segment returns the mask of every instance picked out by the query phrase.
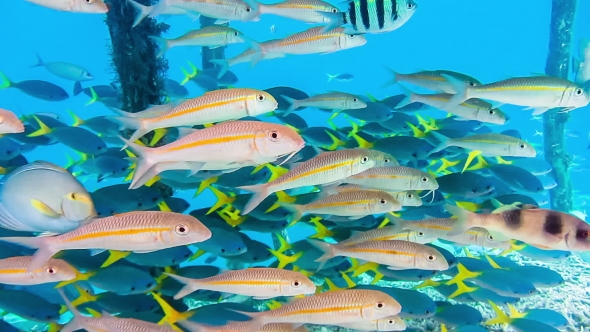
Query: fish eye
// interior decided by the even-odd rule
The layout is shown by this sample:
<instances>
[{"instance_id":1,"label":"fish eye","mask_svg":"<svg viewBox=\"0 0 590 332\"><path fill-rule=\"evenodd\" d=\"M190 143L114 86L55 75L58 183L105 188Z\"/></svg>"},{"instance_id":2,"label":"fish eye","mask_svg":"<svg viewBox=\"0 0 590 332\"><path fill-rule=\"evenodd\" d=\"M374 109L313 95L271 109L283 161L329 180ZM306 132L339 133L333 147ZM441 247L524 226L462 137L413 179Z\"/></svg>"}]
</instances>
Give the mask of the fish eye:
<instances>
[{"instance_id":1,"label":"fish eye","mask_svg":"<svg viewBox=\"0 0 590 332\"><path fill-rule=\"evenodd\" d=\"M85 3L90 4L94 2L94 0L84 0Z\"/></svg>"},{"instance_id":2,"label":"fish eye","mask_svg":"<svg viewBox=\"0 0 590 332\"><path fill-rule=\"evenodd\" d=\"M427 258L428 261L432 262L436 260L436 256L432 255L428 255Z\"/></svg>"},{"instance_id":3,"label":"fish eye","mask_svg":"<svg viewBox=\"0 0 590 332\"><path fill-rule=\"evenodd\" d=\"M383 205L387 204L387 200L382 198L382 200L381 198L379 202L382 206Z\"/></svg>"},{"instance_id":4,"label":"fish eye","mask_svg":"<svg viewBox=\"0 0 590 332\"><path fill-rule=\"evenodd\" d=\"M388 320L389 325L390 324L393 324L394 323L393 320Z\"/></svg>"},{"instance_id":5,"label":"fish eye","mask_svg":"<svg viewBox=\"0 0 590 332\"><path fill-rule=\"evenodd\" d=\"M411 193L409 193L408 192L407 197L411 199L412 197L413 199L413 194Z\"/></svg>"},{"instance_id":6,"label":"fish eye","mask_svg":"<svg viewBox=\"0 0 590 332\"><path fill-rule=\"evenodd\" d=\"M384 307L385 306L383 302L378 302L376 305L376 307L380 309Z\"/></svg>"},{"instance_id":7,"label":"fish eye","mask_svg":"<svg viewBox=\"0 0 590 332\"><path fill-rule=\"evenodd\" d=\"M491 115L494 115L495 113L496 112L492 109L491 109L487 112Z\"/></svg>"},{"instance_id":8,"label":"fish eye","mask_svg":"<svg viewBox=\"0 0 590 332\"><path fill-rule=\"evenodd\" d=\"M353 102L358 102L358 98L353 98Z\"/></svg>"},{"instance_id":9,"label":"fish eye","mask_svg":"<svg viewBox=\"0 0 590 332\"><path fill-rule=\"evenodd\" d=\"M356 35L351 34L347 36L350 38L351 38L351 39L356 37Z\"/></svg>"},{"instance_id":10,"label":"fish eye","mask_svg":"<svg viewBox=\"0 0 590 332\"><path fill-rule=\"evenodd\" d=\"M369 160L369 158L367 156L363 156L360 161L362 165L363 164L364 164L368 162Z\"/></svg>"},{"instance_id":11,"label":"fish eye","mask_svg":"<svg viewBox=\"0 0 590 332\"><path fill-rule=\"evenodd\" d=\"M332 13L336 13L339 11L335 8L333 8L332 11Z\"/></svg>"},{"instance_id":12,"label":"fish eye","mask_svg":"<svg viewBox=\"0 0 590 332\"><path fill-rule=\"evenodd\" d=\"M578 96L582 95L583 91L581 88L577 88L574 93L575 93L576 96Z\"/></svg>"},{"instance_id":13,"label":"fish eye","mask_svg":"<svg viewBox=\"0 0 590 332\"><path fill-rule=\"evenodd\" d=\"M257 96L257 100L260 101L264 101L266 98L264 95L260 94L258 95Z\"/></svg>"},{"instance_id":14,"label":"fish eye","mask_svg":"<svg viewBox=\"0 0 590 332\"><path fill-rule=\"evenodd\" d=\"M524 149L526 147L525 144L520 144L519 147L520 149Z\"/></svg>"},{"instance_id":15,"label":"fish eye","mask_svg":"<svg viewBox=\"0 0 590 332\"><path fill-rule=\"evenodd\" d=\"M590 236L590 231L587 230L579 232L579 236L577 237L584 238L589 238Z\"/></svg>"},{"instance_id":16,"label":"fish eye","mask_svg":"<svg viewBox=\"0 0 590 332\"><path fill-rule=\"evenodd\" d=\"M390 161L390 159L389 158L385 158L384 161L385 163L389 163Z\"/></svg>"},{"instance_id":17,"label":"fish eye","mask_svg":"<svg viewBox=\"0 0 590 332\"><path fill-rule=\"evenodd\" d=\"M493 236L489 234L488 234L487 238L489 239L487 240L494 240Z\"/></svg>"},{"instance_id":18,"label":"fish eye","mask_svg":"<svg viewBox=\"0 0 590 332\"><path fill-rule=\"evenodd\" d=\"M175 230L178 235L186 235L188 232L188 227L182 224L180 224L176 226Z\"/></svg>"},{"instance_id":19,"label":"fish eye","mask_svg":"<svg viewBox=\"0 0 590 332\"><path fill-rule=\"evenodd\" d=\"M424 232L418 232L417 235L420 236L424 236L425 235Z\"/></svg>"},{"instance_id":20,"label":"fish eye","mask_svg":"<svg viewBox=\"0 0 590 332\"><path fill-rule=\"evenodd\" d=\"M238 31L234 32L234 36L238 36L240 34L237 32Z\"/></svg>"},{"instance_id":21,"label":"fish eye","mask_svg":"<svg viewBox=\"0 0 590 332\"><path fill-rule=\"evenodd\" d=\"M535 292L533 290L529 290L529 294L533 294Z\"/></svg>"},{"instance_id":22,"label":"fish eye","mask_svg":"<svg viewBox=\"0 0 590 332\"><path fill-rule=\"evenodd\" d=\"M412 9L416 6L412 3L408 3L407 6L408 9Z\"/></svg>"},{"instance_id":23,"label":"fish eye","mask_svg":"<svg viewBox=\"0 0 590 332\"><path fill-rule=\"evenodd\" d=\"M281 137L280 133L277 131L270 131L268 135L269 139L274 142L278 141Z\"/></svg>"},{"instance_id":24,"label":"fish eye","mask_svg":"<svg viewBox=\"0 0 590 332\"><path fill-rule=\"evenodd\" d=\"M77 199L76 198L76 194L75 193L71 193L70 195L70 199L73 200Z\"/></svg>"},{"instance_id":25,"label":"fish eye","mask_svg":"<svg viewBox=\"0 0 590 332\"><path fill-rule=\"evenodd\" d=\"M294 280L292 283L292 286L295 287L299 287L301 284L298 280Z\"/></svg>"},{"instance_id":26,"label":"fish eye","mask_svg":"<svg viewBox=\"0 0 590 332\"><path fill-rule=\"evenodd\" d=\"M430 180L426 177L422 177L421 180L423 182L427 182Z\"/></svg>"},{"instance_id":27,"label":"fish eye","mask_svg":"<svg viewBox=\"0 0 590 332\"><path fill-rule=\"evenodd\" d=\"M57 273L57 269L51 267L47 267L46 272L49 274L55 274Z\"/></svg>"},{"instance_id":28,"label":"fish eye","mask_svg":"<svg viewBox=\"0 0 590 332\"><path fill-rule=\"evenodd\" d=\"M250 7L246 7L246 12L250 12L252 9Z\"/></svg>"}]
</instances>

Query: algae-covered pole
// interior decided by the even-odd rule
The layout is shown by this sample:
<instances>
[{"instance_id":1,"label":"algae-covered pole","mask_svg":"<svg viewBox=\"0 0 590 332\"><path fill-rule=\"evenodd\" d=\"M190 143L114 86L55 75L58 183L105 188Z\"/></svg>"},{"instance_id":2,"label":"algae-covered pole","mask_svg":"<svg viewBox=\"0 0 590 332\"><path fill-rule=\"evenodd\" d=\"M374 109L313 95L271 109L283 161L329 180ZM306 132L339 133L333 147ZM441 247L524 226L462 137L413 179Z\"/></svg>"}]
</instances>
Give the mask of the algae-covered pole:
<instances>
[{"instance_id":1,"label":"algae-covered pole","mask_svg":"<svg viewBox=\"0 0 590 332\"><path fill-rule=\"evenodd\" d=\"M159 36L168 29L167 25L162 23L158 24L154 19L148 18L143 19L136 27L132 27L137 10L126 0L106 0L110 10L107 14L106 21L109 31L112 45L111 49L112 65L116 75L115 81L120 89L121 109L130 112L138 112L145 109L150 105L162 104L166 97L165 86L165 79L168 66L166 59L157 57L157 45L148 36ZM164 198L172 196L172 188L157 182L151 187L158 189ZM142 5L149 6L158 0L134 0Z\"/></svg>"},{"instance_id":2,"label":"algae-covered pole","mask_svg":"<svg viewBox=\"0 0 590 332\"><path fill-rule=\"evenodd\" d=\"M106 20L108 26L112 44L112 62L121 91L122 109L129 112L137 112L145 109L149 105L161 104L165 97L165 78L168 67L166 58L157 58L157 45L148 36L159 36L167 30L168 26L162 23L158 24L154 19L148 18L143 19L136 27L132 27L137 10L126 0L108 0L109 9ZM134 0L142 5L149 6L154 4L155 0Z\"/></svg>"},{"instance_id":3,"label":"algae-covered pole","mask_svg":"<svg viewBox=\"0 0 590 332\"><path fill-rule=\"evenodd\" d=\"M560 109L553 109L544 114L544 145L545 159L552 165L555 178L558 185L550 191L552 209L568 212L572 210L572 189L569 176L570 156L566 153L565 138L565 125L569 119L569 113L560 113ZM553 0L552 4L548 55L545 70L548 75L567 79L570 71L570 53L573 27L577 0Z\"/></svg>"}]
</instances>

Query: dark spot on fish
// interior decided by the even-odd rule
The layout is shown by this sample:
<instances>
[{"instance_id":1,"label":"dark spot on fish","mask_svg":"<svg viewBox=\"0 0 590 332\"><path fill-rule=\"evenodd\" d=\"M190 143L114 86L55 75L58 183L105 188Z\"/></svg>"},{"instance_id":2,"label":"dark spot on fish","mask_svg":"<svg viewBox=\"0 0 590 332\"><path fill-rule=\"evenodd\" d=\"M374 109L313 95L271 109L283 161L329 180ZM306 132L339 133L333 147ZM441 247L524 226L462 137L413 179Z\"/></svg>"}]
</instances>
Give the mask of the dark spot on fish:
<instances>
[{"instance_id":1,"label":"dark spot on fish","mask_svg":"<svg viewBox=\"0 0 590 332\"><path fill-rule=\"evenodd\" d=\"M253 260L256 261L257 261L257 257L253 257Z\"/></svg>"},{"instance_id":2,"label":"dark spot on fish","mask_svg":"<svg viewBox=\"0 0 590 332\"><path fill-rule=\"evenodd\" d=\"M131 291L135 291L137 289L135 287L131 287L130 289Z\"/></svg>"},{"instance_id":3,"label":"dark spot on fish","mask_svg":"<svg viewBox=\"0 0 590 332\"><path fill-rule=\"evenodd\" d=\"M556 213L550 212L549 212L545 219L544 227L544 231L552 235L554 235L561 234L563 230L563 222L560 215Z\"/></svg>"},{"instance_id":4,"label":"dark spot on fish","mask_svg":"<svg viewBox=\"0 0 590 332\"><path fill-rule=\"evenodd\" d=\"M224 253L225 253L225 249L221 249L221 252Z\"/></svg>"},{"instance_id":5,"label":"dark spot on fish","mask_svg":"<svg viewBox=\"0 0 590 332\"><path fill-rule=\"evenodd\" d=\"M417 154L416 153L412 153L412 156L416 158L417 156Z\"/></svg>"},{"instance_id":6,"label":"dark spot on fish","mask_svg":"<svg viewBox=\"0 0 590 332\"><path fill-rule=\"evenodd\" d=\"M520 209L517 209L513 210L507 211L502 214L502 216L506 225L510 228L516 228L520 227L521 223L521 213L522 211Z\"/></svg>"},{"instance_id":7,"label":"dark spot on fish","mask_svg":"<svg viewBox=\"0 0 590 332\"><path fill-rule=\"evenodd\" d=\"M243 249L240 247L238 247L237 250L240 251Z\"/></svg>"},{"instance_id":8,"label":"dark spot on fish","mask_svg":"<svg viewBox=\"0 0 590 332\"><path fill-rule=\"evenodd\" d=\"M491 186L489 185L485 187L487 188L485 189L490 190L491 188Z\"/></svg>"},{"instance_id":9,"label":"dark spot on fish","mask_svg":"<svg viewBox=\"0 0 590 332\"><path fill-rule=\"evenodd\" d=\"M576 238L582 240L586 240L590 238L590 231L588 230L584 230L578 229L576 233Z\"/></svg>"},{"instance_id":10,"label":"dark spot on fish","mask_svg":"<svg viewBox=\"0 0 590 332\"><path fill-rule=\"evenodd\" d=\"M139 204L138 202L138 207L144 206L142 205L144 204L140 202Z\"/></svg>"},{"instance_id":11,"label":"dark spot on fish","mask_svg":"<svg viewBox=\"0 0 590 332\"><path fill-rule=\"evenodd\" d=\"M99 146L97 149L100 150L103 148Z\"/></svg>"},{"instance_id":12,"label":"dark spot on fish","mask_svg":"<svg viewBox=\"0 0 590 332\"><path fill-rule=\"evenodd\" d=\"M427 314L430 314L430 312L431 311L427 310L426 309L425 314L429 315Z\"/></svg>"},{"instance_id":13,"label":"dark spot on fish","mask_svg":"<svg viewBox=\"0 0 590 332\"><path fill-rule=\"evenodd\" d=\"M153 284L151 282L147 284L147 287L150 288Z\"/></svg>"}]
</instances>

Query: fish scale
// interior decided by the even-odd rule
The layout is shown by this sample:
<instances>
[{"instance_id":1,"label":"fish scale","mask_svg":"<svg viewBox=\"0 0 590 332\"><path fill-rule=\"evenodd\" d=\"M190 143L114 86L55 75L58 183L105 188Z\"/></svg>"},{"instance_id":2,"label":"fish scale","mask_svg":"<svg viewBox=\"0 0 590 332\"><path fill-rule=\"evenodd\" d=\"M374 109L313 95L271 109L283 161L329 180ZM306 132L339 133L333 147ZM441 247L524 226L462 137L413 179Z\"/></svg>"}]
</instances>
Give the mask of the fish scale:
<instances>
[{"instance_id":1,"label":"fish scale","mask_svg":"<svg viewBox=\"0 0 590 332\"><path fill-rule=\"evenodd\" d=\"M397 301L388 295L380 291L368 290L344 290L338 291L326 292L300 299L276 309L256 314L250 324L256 327L270 323L304 323L330 325L341 323L350 323L374 319L378 319L394 315L401 311L401 307ZM378 308L379 303L382 307Z\"/></svg>"},{"instance_id":2,"label":"fish scale","mask_svg":"<svg viewBox=\"0 0 590 332\"><path fill-rule=\"evenodd\" d=\"M417 169L401 166L393 167L375 167L346 178L342 182L360 185L364 187L393 191L416 190L433 190L438 189L438 184L436 180L432 175Z\"/></svg>"},{"instance_id":3,"label":"fish scale","mask_svg":"<svg viewBox=\"0 0 590 332\"><path fill-rule=\"evenodd\" d=\"M115 117L113 119L128 128L137 129L130 138L130 141L134 141L149 132L156 129L174 127L199 125L240 119L249 116L257 116L272 111L277 108L278 103L271 95L266 92L258 90L245 88L236 88L232 89L225 89L208 92L199 97L191 99L171 109L153 117Z\"/></svg>"},{"instance_id":4,"label":"fish scale","mask_svg":"<svg viewBox=\"0 0 590 332\"><path fill-rule=\"evenodd\" d=\"M76 270L68 263L60 259L52 259L48 260L45 267L39 270L33 271L27 271L31 261L31 256L20 256L16 257L12 257L0 260L0 283L4 284L21 285L31 285L69 280L76 278Z\"/></svg>"},{"instance_id":5,"label":"fish scale","mask_svg":"<svg viewBox=\"0 0 590 332\"><path fill-rule=\"evenodd\" d=\"M379 214L387 212L397 211L401 209L401 204L397 200L387 193L382 191L370 191L358 190L329 196L304 205L297 206L297 210L308 213L345 216L364 216L372 214Z\"/></svg>"},{"instance_id":6,"label":"fish scale","mask_svg":"<svg viewBox=\"0 0 590 332\"><path fill-rule=\"evenodd\" d=\"M280 156L291 155L303 148L305 142L294 130L284 125L255 121L231 121L221 123L211 127L196 131L166 145L156 148L146 148L125 140L128 145L139 157L131 186L132 189L147 171L157 163L168 162L193 162L204 163L212 162L233 163L238 167L242 164L260 164L275 160ZM200 167L192 170L197 172Z\"/></svg>"},{"instance_id":7,"label":"fish scale","mask_svg":"<svg viewBox=\"0 0 590 332\"><path fill-rule=\"evenodd\" d=\"M337 8L326 2L319 0L287 0L273 4L260 4L260 10L262 14L273 14L290 18L310 23L322 23L327 22L327 18L317 12L336 13L340 11Z\"/></svg>"},{"instance_id":8,"label":"fish scale","mask_svg":"<svg viewBox=\"0 0 590 332\"><path fill-rule=\"evenodd\" d=\"M246 205L244 209L243 214L249 213L265 199L269 194L279 191L300 187L333 183L352 175L361 172L374 166L376 161L370 157L372 155L361 149L346 149L323 153L315 157L300 164L292 170L273 181L259 185L238 187L240 189L256 193Z\"/></svg>"},{"instance_id":9,"label":"fish scale","mask_svg":"<svg viewBox=\"0 0 590 332\"><path fill-rule=\"evenodd\" d=\"M96 318L92 318L82 317L84 323L82 325L86 330L95 331L114 331L137 332L170 332L174 331L172 328L131 318L102 317Z\"/></svg>"},{"instance_id":10,"label":"fish scale","mask_svg":"<svg viewBox=\"0 0 590 332\"><path fill-rule=\"evenodd\" d=\"M337 28L328 32L323 32L324 27L315 27L279 40L272 40L261 44L262 53L298 54L328 53L347 48L353 43L354 46L360 46L366 43L366 39L362 36L349 35L344 32L345 28ZM358 42L352 42L353 39L358 39Z\"/></svg>"},{"instance_id":11,"label":"fish scale","mask_svg":"<svg viewBox=\"0 0 590 332\"><path fill-rule=\"evenodd\" d=\"M400 240L392 240L368 241L349 245L331 244L325 242L314 240L308 240L313 245L325 252L323 256L316 260L318 262L323 262L333 257L342 256L359 259L385 265L394 269L408 269L413 268L431 270L444 270L448 269L448 264L444 257L440 252L433 248L417 243Z\"/></svg>"},{"instance_id":12,"label":"fish scale","mask_svg":"<svg viewBox=\"0 0 590 332\"><path fill-rule=\"evenodd\" d=\"M29 268L33 270L42 266L48 259L61 250L74 249L120 250L125 251L146 252L204 241L211 237L211 231L198 220L192 216L169 212L153 211L144 211L140 212L132 212L95 220L72 231L58 236L33 238L29 237L20 237L0 238L0 240L39 249L34 255Z\"/></svg>"},{"instance_id":13,"label":"fish scale","mask_svg":"<svg viewBox=\"0 0 590 332\"><path fill-rule=\"evenodd\" d=\"M252 296L259 299L281 296L292 296L304 294L313 294L315 291L315 285L307 277L300 273L281 269L269 268L255 268L232 271L228 271L218 275L207 278L199 279L193 279L172 275L168 275L186 285L179 293L175 295L175 299L181 298L198 289L203 290L219 291L219 292ZM294 281L298 283L297 286L293 286Z\"/></svg>"}]
</instances>

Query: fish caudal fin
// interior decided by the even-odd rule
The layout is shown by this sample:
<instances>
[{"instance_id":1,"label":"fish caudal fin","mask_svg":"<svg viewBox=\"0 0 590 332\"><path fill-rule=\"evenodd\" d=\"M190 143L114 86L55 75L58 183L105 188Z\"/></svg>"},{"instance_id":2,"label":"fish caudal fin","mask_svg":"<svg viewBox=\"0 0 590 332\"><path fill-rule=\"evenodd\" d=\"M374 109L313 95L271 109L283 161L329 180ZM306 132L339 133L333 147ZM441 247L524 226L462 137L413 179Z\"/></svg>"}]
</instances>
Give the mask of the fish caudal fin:
<instances>
[{"instance_id":1,"label":"fish caudal fin","mask_svg":"<svg viewBox=\"0 0 590 332\"><path fill-rule=\"evenodd\" d=\"M240 214L245 215L249 213L257 207L266 198L271 194L266 184L258 184L260 185L244 186L236 188L238 189L246 191L253 193L253 195L245 206L244 211Z\"/></svg>"},{"instance_id":2,"label":"fish caudal fin","mask_svg":"<svg viewBox=\"0 0 590 332\"><path fill-rule=\"evenodd\" d=\"M404 94L407 96L399 102L394 108L395 109L399 109L414 103L415 101L416 95L414 92L400 84L399 86L401 86Z\"/></svg>"},{"instance_id":3,"label":"fish caudal fin","mask_svg":"<svg viewBox=\"0 0 590 332\"><path fill-rule=\"evenodd\" d=\"M0 89L4 89L8 88L12 86L12 83L4 73L0 72Z\"/></svg>"},{"instance_id":4,"label":"fish caudal fin","mask_svg":"<svg viewBox=\"0 0 590 332\"><path fill-rule=\"evenodd\" d=\"M149 158L149 152L150 148L138 145L133 142L125 139L120 136L118 137L125 143L125 147L127 147L137 156L136 161L136 165L133 176L131 187L133 187L151 167L157 164Z\"/></svg>"},{"instance_id":5,"label":"fish caudal fin","mask_svg":"<svg viewBox=\"0 0 590 332\"><path fill-rule=\"evenodd\" d=\"M73 332L82 329L84 327L81 321L82 317L80 313L76 308L66 296L64 291L59 288L57 290L63 299L69 311L73 314L73 318L66 324L61 328L60 332Z\"/></svg>"},{"instance_id":6,"label":"fish caudal fin","mask_svg":"<svg viewBox=\"0 0 590 332\"><path fill-rule=\"evenodd\" d=\"M108 119L111 119L116 123L128 129L134 129L136 130L132 135L129 140L132 142L134 142L150 131L145 127L144 123L143 118L126 117L112 117Z\"/></svg>"},{"instance_id":7,"label":"fish caudal fin","mask_svg":"<svg viewBox=\"0 0 590 332\"><path fill-rule=\"evenodd\" d=\"M49 242L52 237L2 237L0 241L8 242L30 248L37 249L37 250L32 257L28 270L33 271L42 268L44 265L57 251L50 247Z\"/></svg>"},{"instance_id":8,"label":"fish caudal fin","mask_svg":"<svg viewBox=\"0 0 590 332\"><path fill-rule=\"evenodd\" d=\"M154 7L152 6L146 6L132 0L127 0L129 4L131 4L137 12L132 27L135 27L146 17L154 15L152 14ZM164 2L166 1L161 1Z\"/></svg>"},{"instance_id":9,"label":"fish caudal fin","mask_svg":"<svg viewBox=\"0 0 590 332\"><path fill-rule=\"evenodd\" d=\"M45 65L43 61L42 62L42 58L39 56L40 55L36 53L35 56L36 54L36 60L37 60L35 64L30 67L41 67Z\"/></svg>"},{"instance_id":10,"label":"fish caudal fin","mask_svg":"<svg viewBox=\"0 0 590 332\"><path fill-rule=\"evenodd\" d=\"M477 214L474 213L461 208L457 206L447 204L445 207L446 210L458 218L453 225L453 226L447 235L450 236L454 236L462 233L469 229L469 228L474 227L473 222Z\"/></svg>"},{"instance_id":11,"label":"fish caudal fin","mask_svg":"<svg viewBox=\"0 0 590 332\"><path fill-rule=\"evenodd\" d=\"M199 289L196 280L172 274L166 273L165 274L167 275L171 278L179 282L180 283L184 284L183 288L175 295L174 294L174 299L177 300L182 298L186 296Z\"/></svg>"},{"instance_id":12,"label":"fish caudal fin","mask_svg":"<svg viewBox=\"0 0 590 332\"><path fill-rule=\"evenodd\" d=\"M149 36L150 39L157 44L159 49L157 55L158 58L163 56L170 48L170 44L169 40L161 37L153 36Z\"/></svg>"},{"instance_id":13,"label":"fish caudal fin","mask_svg":"<svg viewBox=\"0 0 590 332\"><path fill-rule=\"evenodd\" d=\"M453 108L461 104L470 98L468 97L469 87L468 83L462 81L452 76L445 74L440 75L447 80L447 81L456 92L449 100L446 106L442 108L448 110Z\"/></svg>"},{"instance_id":14,"label":"fish caudal fin","mask_svg":"<svg viewBox=\"0 0 590 332\"><path fill-rule=\"evenodd\" d=\"M442 150L443 150L449 146L449 141L451 140L447 137L435 131L430 131L430 134L436 138L439 142L439 144L432 150L431 150L430 154L433 154Z\"/></svg>"},{"instance_id":15,"label":"fish caudal fin","mask_svg":"<svg viewBox=\"0 0 590 332\"><path fill-rule=\"evenodd\" d=\"M319 262L320 266L318 267L318 271L321 270L324 265L326 261L336 256L335 255L334 245L323 241L310 239L307 239L308 242L315 247L325 253L322 256L315 260L315 262Z\"/></svg>"},{"instance_id":16,"label":"fish caudal fin","mask_svg":"<svg viewBox=\"0 0 590 332\"><path fill-rule=\"evenodd\" d=\"M218 72L217 78L220 79L225 73L229 71L229 66L230 68L229 61L226 59L213 59L209 61L219 67L220 67L219 74Z\"/></svg>"},{"instance_id":17,"label":"fish caudal fin","mask_svg":"<svg viewBox=\"0 0 590 332\"><path fill-rule=\"evenodd\" d=\"M322 29L321 33L326 33L343 25L344 23L344 13L340 12L335 13L329 12L315 12L323 16L328 22L326 26Z\"/></svg>"},{"instance_id":18,"label":"fish caudal fin","mask_svg":"<svg viewBox=\"0 0 590 332\"><path fill-rule=\"evenodd\" d=\"M279 206L291 212L290 225L290 226L294 224L298 221L300 220L303 215L303 211L301 207L301 205L287 203L279 202Z\"/></svg>"},{"instance_id":19,"label":"fish caudal fin","mask_svg":"<svg viewBox=\"0 0 590 332\"><path fill-rule=\"evenodd\" d=\"M289 114L298 108L299 108L299 100L283 95L280 96L287 101L290 105L290 106L283 114L283 116L285 116Z\"/></svg>"}]
</instances>

